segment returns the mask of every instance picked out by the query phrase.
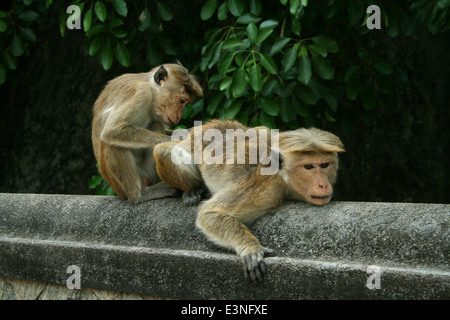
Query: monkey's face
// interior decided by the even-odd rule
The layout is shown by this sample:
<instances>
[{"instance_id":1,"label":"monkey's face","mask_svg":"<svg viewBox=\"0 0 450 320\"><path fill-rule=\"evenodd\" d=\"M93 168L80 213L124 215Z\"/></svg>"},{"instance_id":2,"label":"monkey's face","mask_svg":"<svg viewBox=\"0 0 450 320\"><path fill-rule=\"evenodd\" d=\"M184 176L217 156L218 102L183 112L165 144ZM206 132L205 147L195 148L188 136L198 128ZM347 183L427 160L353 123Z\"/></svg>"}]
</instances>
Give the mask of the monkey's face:
<instances>
[{"instance_id":1,"label":"monkey's face","mask_svg":"<svg viewBox=\"0 0 450 320\"><path fill-rule=\"evenodd\" d=\"M156 102L155 109L156 114L166 125L171 126L176 125L181 120L184 108L189 103L193 101L193 97L186 92L186 88L176 75L176 71L177 67L169 64L164 66L159 67L159 69L155 68L151 71L153 75L152 77L154 81L156 90L156 97L154 97ZM187 69L182 68L183 72L187 74Z\"/></svg>"},{"instance_id":2,"label":"monkey's face","mask_svg":"<svg viewBox=\"0 0 450 320\"><path fill-rule=\"evenodd\" d=\"M192 101L192 98L187 94L182 92L180 93L174 93L170 94L170 90L162 94L163 99L159 101L161 102L155 108L156 115L161 118L166 125L171 126L178 124L182 117L183 111L186 105Z\"/></svg>"},{"instance_id":3,"label":"monkey's face","mask_svg":"<svg viewBox=\"0 0 450 320\"><path fill-rule=\"evenodd\" d=\"M302 155L302 158L294 163L288 174L289 176L289 184L293 191L308 202L315 205L323 205L328 203L331 199L333 192L332 184L336 181L337 163L337 157L333 155L321 154Z\"/></svg>"}]
</instances>

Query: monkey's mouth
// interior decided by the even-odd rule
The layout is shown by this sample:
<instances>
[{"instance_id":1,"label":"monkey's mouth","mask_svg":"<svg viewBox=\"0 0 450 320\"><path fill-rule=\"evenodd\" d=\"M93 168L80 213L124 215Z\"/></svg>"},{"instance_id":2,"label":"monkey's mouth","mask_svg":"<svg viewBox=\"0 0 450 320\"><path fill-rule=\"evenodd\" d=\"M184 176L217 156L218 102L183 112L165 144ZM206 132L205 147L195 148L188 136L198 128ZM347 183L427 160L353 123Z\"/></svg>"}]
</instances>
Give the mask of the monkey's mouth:
<instances>
[{"instance_id":1,"label":"monkey's mouth","mask_svg":"<svg viewBox=\"0 0 450 320\"><path fill-rule=\"evenodd\" d=\"M312 199L322 199L320 200L326 199L331 197L331 195L320 196L316 196L312 195L311 198Z\"/></svg>"},{"instance_id":2,"label":"monkey's mouth","mask_svg":"<svg viewBox=\"0 0 450 320\"><path fill-rule=\"evenodd\" d=\"M332 194L328 194L330 195L319 196L315 195L311 195L310 198L309 202L315 205L324 205L328 203L331 199Z\"/></svg>"}]
</instances>

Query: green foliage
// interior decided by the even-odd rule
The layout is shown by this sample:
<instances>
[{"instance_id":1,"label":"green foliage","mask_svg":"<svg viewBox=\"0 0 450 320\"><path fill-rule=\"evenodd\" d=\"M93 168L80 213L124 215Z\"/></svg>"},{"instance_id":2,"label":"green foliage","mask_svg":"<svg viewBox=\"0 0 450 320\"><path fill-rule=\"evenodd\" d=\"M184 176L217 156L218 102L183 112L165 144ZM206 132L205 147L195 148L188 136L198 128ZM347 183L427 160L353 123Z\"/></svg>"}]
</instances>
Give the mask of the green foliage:
<instances>
[{"instance_id":1,"label":"green foliage","mask_svg":"<svg viewBox=\"0 0 450 320\"><path fill-rule=\"evenodd\" d=\"M389 38L406 37L424 29L432 34L449 31L450 27L450 0L407 0L403 1L353 0L344 1L328 0L319 1L297 0L264 1L260 0L195 0L191 1L163 0L130 1L120 0L77 0L69 1L35 0L14 0L8 10L0 11L0 85L4 84L13 72L19 68L20 58L30 54L30 47L40 42L37 36L39 26L53 18L47 16L50 6L56 6L59 12L59 28L62 38L70 32L84 32L86 56L96 58L105 71L118 63L132 72L144 70L164 62L179 59L205 81L205 97L185 107L182 126L191 126L194 119L206 121L211 118L236 119L245 124L284 128L297 128L301 126L322 126L328 122L334 122L350 132L357 120L371 126L374 112L380 108L394 107L398 90L407 85L409 78L404 62L389 46ZM370 30L366 25L369 15L366 10L369 5L378 5L381 9L381 30ZM65 12L70 3L80 7L81 30L69 30L66 23L71 14ZM99 187L101 183L98 177L91 180L90 187Z\"/></svg>"},{"instance_id":2,"label":"green foliage","mask_svg":"<svg viewBox=\"0 0 450 320\"><path fill-rule=\"evenodd\" d=\"M91 189L95 190L95 194L98 195L114 196L115 194L111 187L108 184L103 178L100 173L98 173L91 178L88 185L90 189Z\"/></svg>"},{"instance_id":3,"label":"green foliage","mask_svg":"<svg viewBox=\"0 0 450 320\"><path fill-rule=\"evenodd\" d=\"M429 32L434 33L449 30L449 2L411 1L400 4L377 1L320 1L282 0L278 3L255 0L245 2L237 1L210 1L204 3L200 16L203 21L217 20L206 35L199 68L207 77L210 94L205 99L208 106L202 120L210 118L236 118L245 124L295 128L299 126L321 126L322 122L335 122L337 118L349 131L358 114L369 126L371 117L367 115L381 105L394 101L391 97L395 95L396 87L404 85L407 80L407 74L400 61L388 60L389 48L377 42L374 46L371 40L378 36L376 32L385 32L391 37L410 35L421 25L425 25ZM366 7L376 3L382 10L383 30L369 30L366 26Z\"/></svg>"}]
</instances>

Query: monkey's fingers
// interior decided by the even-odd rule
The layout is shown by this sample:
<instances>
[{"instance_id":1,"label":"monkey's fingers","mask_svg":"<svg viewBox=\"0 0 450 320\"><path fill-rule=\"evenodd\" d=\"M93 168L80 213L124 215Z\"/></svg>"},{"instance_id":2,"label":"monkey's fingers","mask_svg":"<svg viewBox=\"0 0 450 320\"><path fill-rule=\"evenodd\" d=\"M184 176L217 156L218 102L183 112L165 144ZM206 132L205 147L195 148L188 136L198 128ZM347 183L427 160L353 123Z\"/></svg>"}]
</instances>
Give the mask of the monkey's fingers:
<instances>
[{"instance_id":1,"label":"monkey's fingers","mask_svg":"<svg viewBox=\"0 0 450 320\"><path fill-rule=\"evenodd\" d=\"M253 252L244 256L242 259L246 278L250 278L254 282L263 281L264 275L267 271L266 265L264 261L264 256L270 256L274 255L274 251L270 249L266 248L261 249Z\"/></svg>"},{"instance_id":2,"label":"monkey's fingers","mask_svg":"<svg viewBox=\"0 0 450 320\"><path fill-rule=\"evenodd\" d=\"M191 206L196 205L201 202L203 198L208 198L206 197L210 196L209 191L206 187L201 187L203 188L196 189L186 192L184 192L182 196L183 202L186 206Z\"/></svg>"},{"instance_id":3,"label":"monkey's fingers","mask_svg":"<svg viewBox=\"0 0 450 320\"><path fill-rule=\"evenodd\" d=\"M193 191L185 192L183 193L182 198L184 205L188 206L192 206L197 204L201 202L202 198L202 194L201 196L202 191L200 190L191 190Z\"/></svg>"},{"instance_id":4,"label":"monkey's fingers","mask_svg":"<svg viewBox=\"0 0 450 320\"><path fill-rule=\"evenodd\" d=\"M276 252L274 250L267 248L263 248L264 257L271 257L276 256Z\"/></svg>"}]
</instances>

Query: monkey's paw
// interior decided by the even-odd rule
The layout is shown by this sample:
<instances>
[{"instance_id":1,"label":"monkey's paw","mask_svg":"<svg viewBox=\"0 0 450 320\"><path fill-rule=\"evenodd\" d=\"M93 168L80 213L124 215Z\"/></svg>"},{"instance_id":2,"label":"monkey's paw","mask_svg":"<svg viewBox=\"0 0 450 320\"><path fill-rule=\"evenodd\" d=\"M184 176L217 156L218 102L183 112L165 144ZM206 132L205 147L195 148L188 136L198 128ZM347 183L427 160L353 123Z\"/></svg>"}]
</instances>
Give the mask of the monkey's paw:
<instances>
[{"instance_id":1,"label":"monkey's paw","mask_svg":"<svg viewBox=\"0 0 450 320\"><path fill-rule=\"evenodd\" d=\"M187 206L191 206L196 205L201 202L203 197L208 197L208 190L205 186L201 188L197 189L186 192L183 193L182 197L183 203Z\"/></svg>"},{"instance_id":2,"label":"monkey's paw","mask_svg":"<svg viewBox=\"0 0 450 320\"><path fill-rule=\"evenodd\" d=\"M255 282L263 280L264 275L267 271L266 265L264 261L264 257L271 256L275 256L275 252L271 249L262 247L261 249L254 250L253 252L246 254L241 257L243 264L245 276Z\"/></svg>"}]
</instances>

